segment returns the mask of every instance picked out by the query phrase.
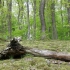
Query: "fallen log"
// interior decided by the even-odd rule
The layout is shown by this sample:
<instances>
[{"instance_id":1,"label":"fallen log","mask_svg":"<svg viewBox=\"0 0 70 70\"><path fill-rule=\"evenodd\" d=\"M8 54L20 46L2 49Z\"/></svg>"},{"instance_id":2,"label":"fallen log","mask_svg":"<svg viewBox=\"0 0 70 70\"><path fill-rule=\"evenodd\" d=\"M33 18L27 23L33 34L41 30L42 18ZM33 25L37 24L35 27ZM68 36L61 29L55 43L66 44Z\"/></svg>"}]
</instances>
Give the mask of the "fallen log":
<instances>
[{"instance_id":1,"label":"fallen log","mask_svg":"<svg viewBox=\"0 0 70 70\"><path fill-rule=\"evenodd\" d=\"M12 39L14 40L10 41L10 43L7 48L0 52L0 59L7 59L11 57L15 58L19 58L19 57L23 56L28 53L33 55L36 56L40 57L44 57L48 59L54 59L63 61L68 62L70 62L70 53L66 53L53 51L49 50L43 50L36 48L29 48L21 45L21 43L20 45L16 39Z\"/></svg>"},{"instance_id":2,"label":"fallen log","mask_svg":"<svg viewBox=\"0 0 70 70\"><path fill-rule=\"evenodd\" d=\"M27 53L33 54L35 56L44 57L48 59L54 59L63 61L68 62L70 62L70 53L66 53L53 51L49 50L42 50L35 48L30 49L32 48L26 49L28 48L25 49Z\"/></svg>"}]
</instances>

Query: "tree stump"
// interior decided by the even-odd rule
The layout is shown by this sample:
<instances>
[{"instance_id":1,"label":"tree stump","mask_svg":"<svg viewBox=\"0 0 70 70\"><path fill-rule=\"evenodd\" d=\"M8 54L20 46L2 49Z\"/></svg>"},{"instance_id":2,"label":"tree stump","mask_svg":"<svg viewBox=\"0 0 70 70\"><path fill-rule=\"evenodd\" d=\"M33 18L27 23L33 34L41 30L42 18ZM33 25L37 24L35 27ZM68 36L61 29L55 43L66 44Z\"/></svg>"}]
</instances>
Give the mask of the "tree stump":
<instances>
[{"instance_id":1,"label":"tree stump","mask_svg":"<svg viewBox=\"0 0 70 70\"><path fill-rule=\"evenodd\" d=\"M17 40L18 39L13 38L13 40L11 40L6 49L0 52L0 59L7 59L12 57L13 58L19 58L25 55L26 53L26 51L25 51L23 46L20 44L19 43Z\"/></svg>"}]
</instances>

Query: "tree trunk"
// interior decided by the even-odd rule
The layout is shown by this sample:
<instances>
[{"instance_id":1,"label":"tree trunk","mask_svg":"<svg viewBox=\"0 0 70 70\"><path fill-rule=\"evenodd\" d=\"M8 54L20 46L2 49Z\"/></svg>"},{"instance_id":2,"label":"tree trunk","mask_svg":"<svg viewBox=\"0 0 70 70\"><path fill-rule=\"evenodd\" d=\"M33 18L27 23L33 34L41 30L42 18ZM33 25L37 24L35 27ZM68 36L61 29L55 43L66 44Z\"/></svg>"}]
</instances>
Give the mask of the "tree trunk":
<instances>
[{"instance_id":1,"label":"tree trunk","mask_svg":"<svg viewBox=\"0 0 70 70\"><path fill-rule=\"evenodd\" d=\"M21 25L23 22L23 1L22 0L18 0L18 5L19 9L18 16L18 20L19 30L23 29L22 28Z\"/></svg>"},{"instance_id":2,"label":"tree trunk","mask_svg":"<svg viewBox=\"0 0 70 70\"><path fill-rule=\"evenodd\" d=\"M12 0L7 0L7 20L8 26L9 38L10 40L12 37L12 22L11 24L12 20L11 22L12 9Z\"/></svg>"},{"instance_id":3,"label":"tree trunk","mask_svg":"<svg viewBox=\"0 0 70 70\"><path fill-rule=\"evenodd\" d=\"M44 40L46 37L46 26L44 14L45 4L46 0L41 0L40 5L39 13L40 17L41 25L41 30L42 34L40 35L42 35L41 39Z\"/></svg>"},{"instance_id":4,"label":"tree trunk","mask_svg":"<svg viewBox=\"0 0 70 70\"><path fill-rule=\"evenodd\" d=\"M10 57L15 58L21 58L19 57L23 56L28 53L29 54L31 54L38 57L43 57L49 59L54 59L63 61L70 62L70 53L66 53L53 51L49 50L43 50L36 48L28 48L24 46L23 46L20 44L19 43L14 37L13 40L11 40L6 49L0 52L0 59L3 59L12 58Z\"/></svg>"},{"instance_id":5,"label":"tree trunk","mask_svg":"<svg viewBox=\"0 0 70 70\"><path fill-rule=\"evenodd\" d=\"M49 50L42 50L35 48L30 49L32 48L27 48L25 49L27 53L33 54L35 56L48 58L46 59L54 59L64 61L69 62L70 60L70 53L66 53L53 51Z\"/></svg>"},{"instance_id":6,"label":"tree trunk","mask_svg":"<svg viewBox=\"0 0 70 70\"><path fill-rule=\"evenodd\" d=\"M68 5L67 9L68 15L68 22L70 25L70 3L69 5L70 1L70 0L68 0Z\"/></svg>"},{"instance_id":7,"label":"tree trunk","mask_svg":"<svg viewBox=\"0 0 70 70\"><path fill-rule=\"evenodd\" d=\"M0 17L1 27L1 38L3 38L4 34L4 10L3 9L4 5L4 1L2 0L0 0L0 5L1 11L0 9L1 16L0 14L1 19Z\"/></svg>"},{"instance_id":8,"label":"tree trunk","mask_svg":"<svg viewBox=\"0 0 70 70\"><path fill-rule=\"evenodd\" d=\"M68 36L70 36L70 0L68 0L67 12L68 12L68 19L69 29Z\"/></svg>"},{"instance_id":9,"label":"tree trunk","mask_svg":"<svg viewBox=\"0 0 70 70\"><path fill-rule=\"evenodd\" d=\"M63 3L62 5L62 0L60 1L61 7L60 5L61 17L61 29L63 30L64 29L63 26L64 21L63 14L63 5L62 7ZM64 31L62 31L61 38L62 40L64 37L63 34L64 36Z\"/></svg>"},{"instance_id":10,"label":"tree trunk","mask_svg":"<svg viewBox=\"0 0 70 70\"><path fill-rule=\"evenodd\" d=\"M55 3L56 2L52 1L51 8L51 12L52 24L52 39L57 39L58 38L57 35L56 25L55 20Z\"/></svg>"},{"instance_id":11,"label":"tree trunk","mask_svg":"<svg viewBox=\"0 0 70 70\"><path fill-rule=\"evenodd\" d=\"M29 15L29 0L27 0L27 18L28 30L27 35L27 39L30 40L30 26Z\"/></svg>"},{"instance_id":12,"label":"tree trunk","mask_svg":"<svg viewBox=\"0 0 70 70\"><path fill-rule=\"evenodd\" d=\"M61 11L61 15L62 27L63 29L63 20L64 22L63 17L62 6L62 0L60 1L61 5L60 9Z\"/></svg>"},{"instance_id":13,"label":"tree trunk","mask_svg":"<svg viewBox=\"0 0 70 70\"><path fill-rule=\"evenodd\" d=\"M34 13L34 25L33 23L34 30L33 35L35 40L36 36L36 0L33 1L34 3L33 9Z\"/></svg>"},{"instance_id":14,"label":"tree trunk","mask_svg":"<svg viewBox=\"0 0 70 70\"><path fill-rule=\"evenodd\" d=\"M2 2L1 1L3 0L0 0L0 9L1 7Z\"/></svg>"}]
</instances>

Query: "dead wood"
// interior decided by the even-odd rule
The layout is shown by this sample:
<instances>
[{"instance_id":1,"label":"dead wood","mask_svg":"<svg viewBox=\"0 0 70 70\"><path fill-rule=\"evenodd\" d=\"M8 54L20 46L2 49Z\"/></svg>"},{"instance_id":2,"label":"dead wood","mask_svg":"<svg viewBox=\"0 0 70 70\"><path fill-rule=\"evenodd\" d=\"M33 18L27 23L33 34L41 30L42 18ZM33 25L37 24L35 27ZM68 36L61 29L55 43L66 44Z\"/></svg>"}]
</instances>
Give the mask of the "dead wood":
<instances>
[{"instance_id":1,"label":"dead wood","mask_svg":"<svg viewBox=\"0 0 70 70\"><path fill-rule=\"evenodd\" d=\"M28 53L33 55L36 56L40 57L44 57L48 59L54 59L63 61L70 62L70 53L66 53L53 51L49 50L43 50L36 48L29 48L21 45L21 43L20 45L16 39L12 39L14 40L11 40L6 49L2 50L0 53L0 59L6 59L11 57L15 58L19 58L19 57L23 56Z\"/></svg>"},{"instance_id":2,"label":"dead wood","mask_svg":"<svg viewBox=\"0 0 70 70\"><path fill-rule=\"evenodd\" d=\"M24 47L20 44L18 42L14 37L13 40L11 40L7 47L7 48L0 52L0 59L3 59L12 58L10 57L15 58L19 58L25 55L26 51L25 53Z\"/></svg>"},{"instance_id":3,"label":"dead wood","mask_svg":"<svg viewBox=\"0 0 70 70\"><path fill-rule=\"evenodd\" d=\"M34 55L35 56L44 57L48 59L54 59L63 61L68 62L70 62L70 53L66 53L53 51L49 50L42 50L35 48L31 48L33 49L26 49L26 53L27 52Z\"/></svg>"}]
</instances>

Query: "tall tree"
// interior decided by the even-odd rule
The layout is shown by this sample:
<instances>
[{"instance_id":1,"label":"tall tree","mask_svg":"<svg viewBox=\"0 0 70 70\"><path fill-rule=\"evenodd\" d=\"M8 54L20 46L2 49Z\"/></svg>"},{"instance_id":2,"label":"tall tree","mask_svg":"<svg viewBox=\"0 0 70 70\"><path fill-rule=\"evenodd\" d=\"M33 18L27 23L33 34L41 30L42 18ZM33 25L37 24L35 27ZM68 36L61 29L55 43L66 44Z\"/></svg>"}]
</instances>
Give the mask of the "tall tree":
<instances>
[{"instance_id":1,"label":"tall tree","mask_svg":"<svg viewBox=\"0 0 70 70\"><path fill-rule=\"evenodd\" d=\"M63 18L62 7L62 0L60 2L61 6L60 7L61 12L61 16L62 26L63 28Z\"/></svg>"},{"instance_id":2,"label":"tall tree","mask_svg":"<svg viewBox=\"0 0 70 70\"><path fill-rule=\"evenodd\" d=\"M23 0L17 0L18 4L19 11L18 14L18 19L19 29L21 29L21 23L23 23L23 10L24 12L23 5Z\"/></svg>"},{"instance_id":3,"label":"tall tree","mask_svg":"<svg viewBox=\"0 0 70 70\"><path fill-rule=\"evenodd\" d=\"M13 38L12 37L12 19L11 21L12 15L12 0L6 0L7 2L7 19L8 27L9 35L9 39Z\"/></svg>"},{"instance_id":4,"label":"tall tree","mask_svg":"<svg viewBox=\"0 0 70 70\"><path fill-rule=\"evenodd\" d=\"M29 0L27 0L27 18L28 30L27 35L27 39L30 40L30 26L29 15Z\"/></svg>"},{"instance_id":5,"label":"tall tree","mask_svg":"<svg viewBox=\"0 0 70 70\"><path fill-rule=\"evenodd\" d=\"M68 17L68 21L69 27L68 36L70 36L70 0L68 0L67 7Z\"/></svg>"},{"instance_id":6,"label":"tall tree","mask_svg":"<svg viewBox=\"0 0 70 70\"><path fill-rule=\"evenodd\" d=\"M1 16L0 20L1 24L1 31L0 31L1 33L2 39L4 35L5 30L4 32L4 26L5 20L4 16L5 18L4 13L4 8L3 10L4 6L4 0L0 0L0 10L1 8L0 13L1 13L0 18Z\"/></svg>"},{"instance_id":7,"label":"tall tree","mask_svg":"<svg viewBox=\"0 0 70 70\"><path fill-rule=\"evenodd\" d=\"M70 25L70 0L68 0L67 12L68 12L68 22Z\"/></svg>"},{"instance_id":8,"label":"tall tree","mask_svg":"<svg viewBox=\"0 0 70 70\"><path fill-rule=\"evenodd\" d=\"M41 34L42 32L41 36L42 34L41 38L43 41L46 37L46 26L44 14L45 4L46 0L41 0L40 3L39 13L40 17L41 25Z\"/></svg>"},{"instance_id":9,"label":"tall tree","mask_svg":"<svg viewBox=\"0 0 70 70\"><path fill-rule=\"evenodd\" d=\"M56 27L55 14L55 0L54 1L52 0L51 7L51 14L52 26L52 39L57 39L58 38L57 33Z\"/></svg>"},{"instance_id":10,"label":"tall tree","mask_svg":"<svg viewBox=\"0 0 70 70\"><path fill-rule=\"evenodd\" d=\"M36 36L36 0L33 0L34 4L33 8L34 14L34 25L33 23L34 30L33 35L35 40Z\"/></svg>"},{"instance_id":11,"label":"tall tree","mask_svg":"<svg viewBox=\"0 0 70 70\"><path fill-rule=\"evenodd\" d=\"M3 0L0 0L0 7L1 9L1 4L2 2L1 1Z\"/></svg>"}]
</instances>

